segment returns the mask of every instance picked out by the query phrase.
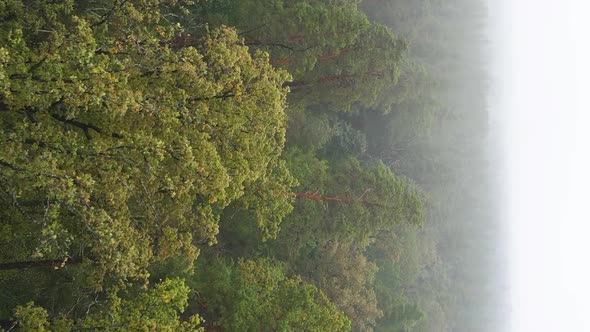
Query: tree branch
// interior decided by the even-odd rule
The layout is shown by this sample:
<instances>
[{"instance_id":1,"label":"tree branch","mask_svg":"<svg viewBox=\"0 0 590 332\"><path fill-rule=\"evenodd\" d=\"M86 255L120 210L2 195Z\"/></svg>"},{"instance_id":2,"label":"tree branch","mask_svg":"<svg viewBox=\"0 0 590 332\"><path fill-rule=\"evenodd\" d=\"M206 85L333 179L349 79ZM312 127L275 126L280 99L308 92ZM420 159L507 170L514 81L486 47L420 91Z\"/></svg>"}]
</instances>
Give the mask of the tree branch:
<instances>
[{"instance_id":1,"label":"tree branch","mask_svg":"<svg viewBox=\"0 0 590 332\"><path fill-rule=\"evenodd\" d=\"M0 263L0 270L24 269L28 268L41 267L60 267L66 265L78 264L83 261L79 258L71 258L65 257L67 258L49 260L27 261L14 262Z\"/></svg>"},{"instance_id":2,"label":"tree branch","mask_svg":"<svg viewBox=\"0 0 590 332\"><path fill-rule=\"evenodd\" d=\"M123 7L128 1L129 0L124 0L119 4L118 5L118 0L115 0L113 6L107 13L102 16L102 19L89 26L93 28L103 24L107 22L107 21L116 11L117 10Z\"/></svg>"},{"instance_id":3,"label":"tree branch","mask_svg":"<svg viewBox=\"0 0 590 332\"><path fill-rule=\"evenodd\" d=\"M100 128L92 124L82 122L72 119L67 119L66 117L51 113L50 112L50 116L54 119L63 123L69 124L79 128L83 130L87 138L91 140L90 129L100 134L104 134L104 131ZM116 132L112 132L111 135L112 137L121 139L124 136Z\"/></svg>"},{"instance_id":4,"label":"tree branch","mask_svg":"<svg viewBox=\"0 0 590 332\"><path fill-rule=\"evenodd\" d=\"M318 44L307 47L306 48L298 49L292 47L281 43L271 42L262 42L258 40L252 40L250 41L245 43L246 46L271 46L283 48L295 52L304 52L311 49L319 46Z\"/></svg>"},{"instance_id":5,"label":"tree branch","mask_svg":"<svg viewBox=\"0 0 590 332\"><path fill-rule=\"evenodd\" d=\"M233 93L233 87L232 89L221 94L208 97L199 97L189 98L186 100L190 102L197 101L205 101L217 99L223 99L236 96L235 95L235 93Z\"/></svg>"}]
</instances>

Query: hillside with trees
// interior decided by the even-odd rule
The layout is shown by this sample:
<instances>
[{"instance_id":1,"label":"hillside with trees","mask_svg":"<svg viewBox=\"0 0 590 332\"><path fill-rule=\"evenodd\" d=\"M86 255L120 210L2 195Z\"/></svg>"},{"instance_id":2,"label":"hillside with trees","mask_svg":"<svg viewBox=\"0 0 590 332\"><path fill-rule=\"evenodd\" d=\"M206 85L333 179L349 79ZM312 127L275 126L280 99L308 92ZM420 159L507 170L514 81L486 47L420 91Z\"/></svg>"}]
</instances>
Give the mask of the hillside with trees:
<instances>
[{"instance_id":1,"label":"hillside with trees","mask_svg":"<svg viewBox=\"0 0 590 332\"><path fill-rule=\"evenodd\" d=\"M494 223L491 173L485 149L487 134L485 33L486 7L478 0L241 0L122 0L46 1L0 0L0 330L34 331L493 331L498 319L494 265L495 247L499 232Z\"/></svg>"}]
</instances>

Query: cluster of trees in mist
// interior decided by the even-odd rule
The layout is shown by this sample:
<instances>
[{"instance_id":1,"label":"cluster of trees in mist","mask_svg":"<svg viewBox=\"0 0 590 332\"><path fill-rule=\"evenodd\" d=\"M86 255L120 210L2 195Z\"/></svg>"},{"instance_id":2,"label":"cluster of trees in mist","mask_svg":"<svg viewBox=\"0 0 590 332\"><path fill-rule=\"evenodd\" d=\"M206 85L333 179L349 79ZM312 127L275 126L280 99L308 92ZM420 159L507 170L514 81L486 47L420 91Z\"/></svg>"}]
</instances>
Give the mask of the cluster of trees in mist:
<instances>
[{"instance_id":1,"label":"cluster of trees in mist","mask_svg":"<svg viewBox=\"0 0 590 332\"><path fill-rule=\"evenodd\" d=\"M44 1L0 0L0 328L27 331L165 331L493 331L489 257L496 236L488 206L490 184L485 181L487 168L481 147L485 144L487 118L483 48L486 11L480 0L195 0L118 0Z\"/></svg>"}]
</instances>

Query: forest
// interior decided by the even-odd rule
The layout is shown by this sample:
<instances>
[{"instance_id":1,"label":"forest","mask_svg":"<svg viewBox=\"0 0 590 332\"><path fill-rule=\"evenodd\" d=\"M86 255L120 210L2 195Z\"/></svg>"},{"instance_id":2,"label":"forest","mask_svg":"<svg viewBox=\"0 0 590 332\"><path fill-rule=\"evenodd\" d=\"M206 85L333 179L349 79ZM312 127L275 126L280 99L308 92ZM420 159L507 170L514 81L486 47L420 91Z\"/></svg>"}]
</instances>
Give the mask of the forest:
<instances>
[{"instance_id":1,"label":"forest","mask_svg":"<svg viewBox=\"0 0 590 332\"><path fill-rule=\"evenodd\" d=\"M0 0L0 331L495 331L499 312L495 290L497 228L491 203L494 192L486 149L488 126L486 56L486 5L480 0L75 0L55 1Z\"/></svg>"}]
</instances>

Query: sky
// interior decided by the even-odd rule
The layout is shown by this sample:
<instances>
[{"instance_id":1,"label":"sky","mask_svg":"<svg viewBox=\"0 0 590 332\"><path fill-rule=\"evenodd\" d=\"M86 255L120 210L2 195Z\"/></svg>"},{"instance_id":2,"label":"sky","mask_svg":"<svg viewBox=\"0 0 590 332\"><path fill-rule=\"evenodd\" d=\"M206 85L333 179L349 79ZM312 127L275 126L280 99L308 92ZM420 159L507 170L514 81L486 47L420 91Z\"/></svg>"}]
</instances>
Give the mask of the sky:
<instances>
[{"instance_id":1,"label":"sky","mask_svg":"<svg viewBox=\"0 0 590 332\"><path fill-rule=\"evenodd\" d=\"M506 324L506 331L519 332L590 331L590 193L590 5L589 0L499 0L490 3L493 62L492 71L493 85L491 107L495 123L500 126L500 144L506 178L502 198L506 211L505 218L510 238L509 257L510 261L509 296L510 316Z\"/></svg>"}]
</instances>

